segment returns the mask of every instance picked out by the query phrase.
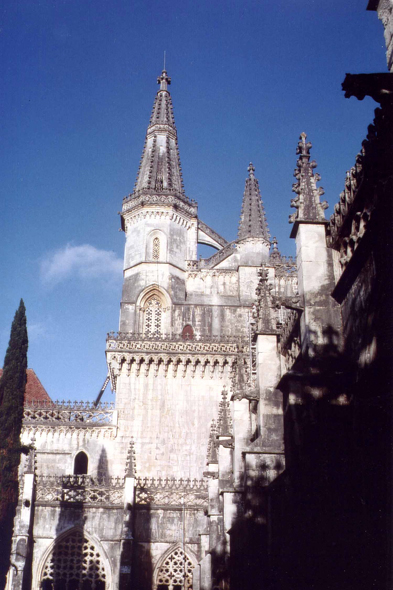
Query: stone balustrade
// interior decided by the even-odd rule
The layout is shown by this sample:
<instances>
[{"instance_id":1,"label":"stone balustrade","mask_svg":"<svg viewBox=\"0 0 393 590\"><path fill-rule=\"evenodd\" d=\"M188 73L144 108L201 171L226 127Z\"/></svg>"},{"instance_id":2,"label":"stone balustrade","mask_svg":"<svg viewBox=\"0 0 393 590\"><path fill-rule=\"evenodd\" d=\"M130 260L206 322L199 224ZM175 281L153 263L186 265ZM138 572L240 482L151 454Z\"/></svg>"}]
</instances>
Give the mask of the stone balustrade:
<instances>
[{"instance_id":1,"label":"stone balustrade","mask_svg":"<svg viewBox=\"0 0 393 590\"><path fill-rule=\"evenodd\" d=\"M81 503L106 506L111 505L122 505L124 501L124 478L116 477L106 477L100 478L87 475L68 475L64 476L38 475L36 479L36 504L50 504L64 502L77 503Z\"/></svg>"}]
</instances>

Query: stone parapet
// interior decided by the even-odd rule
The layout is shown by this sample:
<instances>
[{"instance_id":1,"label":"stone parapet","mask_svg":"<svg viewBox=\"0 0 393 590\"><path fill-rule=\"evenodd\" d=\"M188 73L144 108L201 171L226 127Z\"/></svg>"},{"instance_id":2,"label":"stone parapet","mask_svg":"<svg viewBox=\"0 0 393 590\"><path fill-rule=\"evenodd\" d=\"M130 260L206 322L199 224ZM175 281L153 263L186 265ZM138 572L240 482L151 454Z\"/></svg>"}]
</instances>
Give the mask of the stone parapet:
<instances>
[{"instance_id":1,"label":"stone parapet","mask_svg":"<svg viewBox=\"0 0 393 590\"><path fill-rule=\"evenodd\" d=\"M112 477L98 478L86 475L72 475L60 476L38 475L36 479L36 505L62 503L66 502L75 503L79 503L83 502L86 505L102 505L106 507L113 505L117 505L122 506L123 502L124 488L124 478L116 477Z\"/></svg>"},{"instance_id":2,"label":"stone parapet","mask_svg":"<svg viewBox=\"0 0 393 590\"><path fill-rule=\"evenodd\" d=\"M208 502L208 481L199 479L151 478L144 478L140 477L136 479L136 505L146 505L178 507L186 506L196 508L207 508Z\"/></svg>"},{"instance_id":3,"label":"stone parapet","mask_svg":"<svg viewBox=\"0 0 393 590\"><path fill-rule=\"evenodd\" d=\"M24 409L24 424L47 424L54 423L58 425L65 423L69 425L71 423L78 423L81 425L98 425L103 424L105 425L112 424L115 410L114 404L110 403L104 403L96 406L90 402L80 402L62 401L50 402L41 401L25 404Z\"/></svg>"}]
</instances>

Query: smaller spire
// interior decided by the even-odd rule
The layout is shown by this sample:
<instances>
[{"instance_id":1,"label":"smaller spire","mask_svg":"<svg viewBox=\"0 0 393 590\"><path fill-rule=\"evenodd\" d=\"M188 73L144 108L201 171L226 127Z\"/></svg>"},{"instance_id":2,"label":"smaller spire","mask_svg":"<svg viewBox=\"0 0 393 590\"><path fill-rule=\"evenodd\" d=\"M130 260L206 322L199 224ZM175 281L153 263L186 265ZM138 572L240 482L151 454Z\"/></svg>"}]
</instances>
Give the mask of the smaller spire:
<instances>
[{"instance_id":1,"label":"smaller spire","mask_svg":"<svg viewBox=\"0 0 393 590\"><path fill-rule=\"evenodd\" d=\"M272 334L276 333L276 323L273 311L273 305L271 293L271 288L268 282L268 272L266 266L264 265L258 270L259 282L256 291L257 300L253 310L253 317L255 321L255 333Z\"/></svg>"},{"instance_id":2,"label":"smaller spire","mask_svg":"<svg viewBox=\"0 0 393 590\"><path fill-rule=\"evenodd\" d=\"M126 464L125 477L130 478L132 478L136 476L135 462L135 453L134 442L133 438L131 438L128 449Z\"/></svg>"},{"instance_id":3,"label":"smaller spire","mask_svg":"<svg viewBox=\"0 0 393 590\"><path fill-rule=\"evenodd\" d=\"M227 391L224 385L222 392L222 397L221 401L219 405L219 412L217 428L217 436L232 436L232 421L230 411L230 405L227 399Z\"/></svg>"},{"instance_id":4,"label":"smaller spire","mask_svg":"<svg viewBox=\"0 0 393 590\"><path fill-rule=\"evenodd\" d=\"M25 467L25 473L28 474L34 474L35 472L36 465L35 463L36 459L35 450L35 443L36 439L34 434L33 436L30 443L30 447Z\"/></svg>"},{"instance_id":5,"label":"smaller spire","mask_svg":"<svg viewBox=\"0 0 393 590\"><path fill-rule=\"evenodd\" d=\"M211 424L208 444L207 457L207 464L212 463L218 463L217 448L217 426L215 420L213 419Z\"/></svg>"},{"instance_id":6,"label":"smaller spire","mask_svg":"<svg viewBox=\"0 0 393 590\"><path fill-rule=\"evenodd\" d=\"M238 239L257 237L261 237L269 241L270 237L264 209L259 187L259 183L254 174L255 168L251 162L248 167L248 178L246 179L243 197L241 213L238 232Z\"/></svg>"},{"instance_id":7,"label":"smaller spire","mask_svg":"<svg viewBox=\"0 0 393 590\"><path fill-rule=\"evenodd\" d=\"M296 212L289 217L289 222L293 223L297 221L316 222L322 222L326 221L324 211L328 206L327 201L320 202L320 198L324 193L323 187L316 187L316 183L321 177L317 172L314 176L313 169L317 167L317 163L314 160L310 162L310 150L312 146L311 142L306 142L307 136L303 131L300 136L296 152L299 157L297 161L297 167L293 173L297 181L292 187L292 191L297 193L297 197L291 200L291 207L295 208Z\"/></svg>"},{"instance_id":8,"label":"smaller spire","mask_svg":"<svg viewBox=\"0 0 393 590\"><path fill-rule=\"evenodd\" d=\"M271 242L272 246L272 250L269 258L270 262L274 264L274 263L281 262L282 257L280 252L278 248L278 241L276 237L273 237L273 238Z\"/></svg>"}]
</instances>

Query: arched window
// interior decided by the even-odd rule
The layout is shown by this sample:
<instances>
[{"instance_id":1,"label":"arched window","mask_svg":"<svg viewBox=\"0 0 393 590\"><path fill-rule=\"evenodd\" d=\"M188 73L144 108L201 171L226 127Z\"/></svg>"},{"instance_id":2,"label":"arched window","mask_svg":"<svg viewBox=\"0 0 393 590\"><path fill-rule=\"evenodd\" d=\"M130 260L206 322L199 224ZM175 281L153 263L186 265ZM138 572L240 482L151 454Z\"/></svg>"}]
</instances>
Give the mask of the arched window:
<instances>
[{"instance_id":1,"label":"arched window","mask_svg":"<svg viewBox=\"0 0 393 590\"><path fill-rule=\"evenodd\" d=\"M106 572L100 554L97 549L91 541L85 537L81 531L75 530L56 543L45 564L40 585L41 590L105 590L106 580Z\"/></svg>"},{"instance_id":2,"label":"arched window","mask_svg":"<svg viewBox=\"0 0 393 590\"><path fill-rule=\"evenodd\" d=\"M186 324L188 325L185 325L182 331L182 338L185 340L193 340L194 336L194 332L192 327L190 324Z\"/></svg>"},{"instance_id":3,"label":"arched window","mask_svg":"<svg viewBox=\"0 0 393 590\"><path fill-rule=\"evenodd\" d=\"M159 260L160 258L160 241L158 237L155 237L153 240L152 255L152 259L155 260Z\"/></svg>"},{"instance_id":4,"label":"arched window","mask_svg":"<svg viewBox=\"0 0 393 590\"><path fill-rule=\"evenodd\" d=\"M154 294L146 300L144 308L144 322L143 331L145 335L150 336L158 336L162 334L162 311L163 313L162 303L158 295Z\"/></svg>"},{"instance_id":5,"label":"arched window","mask_svg":"<svg viewBox=\"0 0 393 590\"><path fill-rule=\"evenodd\" d=\"M170 553L162 564L158 571L156 579L156 590L192 590L192 571L194 566L189 558L179 546Z\"/></svg>"},{"instance_id":6,"label":"arched window","mask_svg":"<svg viewBox=\"0 0 393 590\"><path fill-rule=\"evenodd\" d=\"M86 475L88 472L88 458L85 452L81 451L75 456L74 463L74 475Z\"/></svg>"}]
</instances>

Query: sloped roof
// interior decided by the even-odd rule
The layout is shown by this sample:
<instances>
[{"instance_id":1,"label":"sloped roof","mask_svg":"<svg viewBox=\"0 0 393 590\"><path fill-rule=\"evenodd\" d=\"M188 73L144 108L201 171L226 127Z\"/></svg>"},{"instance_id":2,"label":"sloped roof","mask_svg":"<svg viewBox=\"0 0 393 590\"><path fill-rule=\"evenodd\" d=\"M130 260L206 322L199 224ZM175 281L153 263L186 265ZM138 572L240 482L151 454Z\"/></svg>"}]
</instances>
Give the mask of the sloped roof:
<instances>
[{"instance_id":1,"label":"sloped roof","mask_svg":"<svg viewBox=\"0 0 393 590\"><path fill-rule=\"evenodd\" d=\"M25 403L40 402L50 402L52 401L33 369L27 369L26 373L27 375L27 380L25 394ZM3 369L0 369L0 379L3 373Z\"/></svg>"}]
</instances>

